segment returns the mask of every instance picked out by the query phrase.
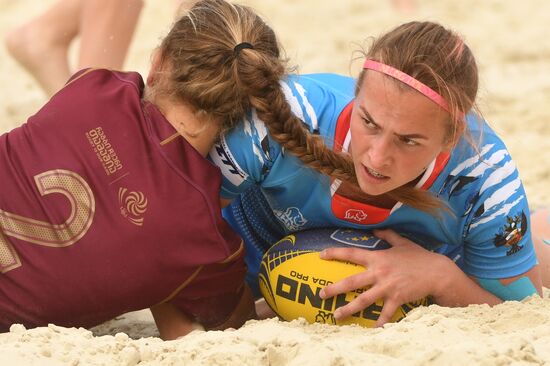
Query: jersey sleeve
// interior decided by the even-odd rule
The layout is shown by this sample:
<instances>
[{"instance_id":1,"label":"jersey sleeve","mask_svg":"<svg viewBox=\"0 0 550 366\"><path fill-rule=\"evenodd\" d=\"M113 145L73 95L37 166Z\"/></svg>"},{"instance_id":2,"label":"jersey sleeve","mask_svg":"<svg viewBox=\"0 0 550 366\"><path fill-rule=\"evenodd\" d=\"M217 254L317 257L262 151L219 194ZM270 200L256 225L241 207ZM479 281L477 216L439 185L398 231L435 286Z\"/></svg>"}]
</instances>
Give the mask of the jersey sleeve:
<instances>
[{"instance_id":1,"label":"jersey sleeve","mask_svg":"<svg viewBox=\"0 0 550 366\"><path fill-rule=\"evenodd\" d=\"M208 158L220 168L223 176L221 194L223 198L232 199L243 192L252 185L257 185L275 187L283 184L299 171L301 164L298 160L290 154L285 152L277 142L269 135L267 126L258 117L255 111L251 111L248 116L233 129L224 135L211 151ZM281 88L291 109L292 113L302 121L304 125L312 133L326 137L327 146L332 147L332 143L336 121L340 113L353 96L354 79L332 74L315 74L301 76L293 75L281 82Z\"/></svg>"},{"instance_id":2,"label":"jersey sleeve","mask_svg":"<svg viewBox=\"0 0 550 366\"><path fill-rule=\"evenodd\" d=\"M223 177L221 189L221 197L229 199L233 199L252 185L261 184L282 152L280 146L269 137L265 124L252 112L240 123L229 133L221 137L220 141L213 147L209 154L209 159L220 168Z\"/></svg>"},{"instance_id":3,"label":"jersey sleeve","mask_svg":"<svg viewBox=\"0 0 550 366\"><path fill-rule=\"evenodd\" d=\"M487 131L480 150L457 166L451 175L455 177L455 187L462 185L468 186L466 200L462 201L464 212L464 272L482 279L499 279L517 276L529 271L537 263L530 231L530 216L526 195L515 164L504 144L492 131Z\"/></svg>"},{"instance_id":4,"label":"jersey sleeve","mask_svg":"<svg viewBox=\"0 0 550 366\"><path fill-rule=\"evenodd\" d=\"M234 311L244 291L244 278L246 270L243 254L244 255L243 245L239 250L222 262L206 265L198 268L188 281L184 288L171 301L172 304L207 328L215 327L224 323L231 315Z\"/></svg>"}]
</instances>

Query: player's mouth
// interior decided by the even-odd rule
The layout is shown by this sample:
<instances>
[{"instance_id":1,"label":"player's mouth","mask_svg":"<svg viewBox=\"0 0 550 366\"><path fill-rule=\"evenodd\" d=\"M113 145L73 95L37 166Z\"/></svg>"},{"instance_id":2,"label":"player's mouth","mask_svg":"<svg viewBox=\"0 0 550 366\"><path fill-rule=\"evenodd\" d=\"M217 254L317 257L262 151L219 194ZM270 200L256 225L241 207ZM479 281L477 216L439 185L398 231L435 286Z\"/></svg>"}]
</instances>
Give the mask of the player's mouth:
<instances>
[{"instance_id":1,"label":"player's mouth","mask_svg":"<svg viewBox=\"0 0 550 366\"><path fill-rule=\"evenodd\" d=\"M380 173L373 169L364 166L364 170L366 173L367 178L371 178L368 180L370 180L374 182L381 183L386 181L391 178Z\"/></svg>"}]
</instances>

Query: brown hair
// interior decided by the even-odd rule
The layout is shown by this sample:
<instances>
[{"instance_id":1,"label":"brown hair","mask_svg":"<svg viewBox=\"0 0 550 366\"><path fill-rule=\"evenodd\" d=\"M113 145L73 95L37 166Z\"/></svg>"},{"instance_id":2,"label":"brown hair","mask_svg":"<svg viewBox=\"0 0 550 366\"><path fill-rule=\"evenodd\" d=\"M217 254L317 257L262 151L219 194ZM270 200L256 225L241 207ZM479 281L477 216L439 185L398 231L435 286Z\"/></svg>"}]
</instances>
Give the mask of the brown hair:
<instances>
[{"instance_id":1,"label":"brown hair","mask_svg":"<svg viewBox=\"0 0 550 366\"><path fill-rule=\"evenodd\" d=\"M409 75L423 83L441 95L447 102L449 106L450 117L447 130L447 142L456 143L464 134L474 147L473 139L467 128L464 115L471 110L478 110L475 102L478 89L478 71L474 56L469 48L458 34L436 23L415 21L403 24L375 40L364 56L369 59L391 66ZM427 191L420 190L407 186L403 186L386 194L392 198L398 200L420 209L431 212L443 206L443 202ZM363 80L368 70L362 70L356 84L356 95L363 84ZM403 88L408 88L405 84L396 81L396 85Z\"/></svg>"},{"instance_id":2,"label":"brown hair","mask_svg":"<svg viewBox=\"0 0 550 366\"><path fill-rule=\"evenodd\" d=\"M160 45L161 63L171 64L165 71L169 74L166 82L154 87L152 93L168 94L175 100L184 101L195 109L212 117L222 117L222 131L230 129L243 118L249 109L254 108L269 130L271 137L288 151L302 160L305 165L322 173L355 183L353 163L345 154L336 152L326 147L322 137L310 133L301 120L293 114L280 87L280 80L289 72L273 30L250 8L220 0L204 0L198 2L178 20ZM243 48L236 52L235 46L244 42L250 44L252 48Z\"/></svg>"},{"instance_id":3,"label":"brown hair","mask_svg":"<svg viewBox=\"0 0 550 366\"><path fill-rule=\"evenodd\" d=\"M250 8L220 0L204 0L197 3L177 21L160 46L161 60L170 64L167 86L161 91L186 102L196 109L214 117L220 117L223 121L222 130L230 129L243 118L250 108L254 108L258 116L265 124L272 138L306 165L326 175L357 185L353 162L347 153L336 152L326 146L321 136L310 133L304 123L293 114L280 87L280 81L287 73L286 61L281 56L281 52L275 35L271 28ZM437 72L422 74L411 72L430 87L435 83L426 76L436 77L435 90L442 91L440 86L449 85L447 94L443 94L451 104L455 101L448 95L460 94L461 89L447 80L447 74L439 75L439 62L435 62L436 55L449 55L436 43L430 51L433 56L427 65ZM442 205L436 199L422 191L401 188L391 192L390 196L406 204L429 211ZM397 47L392 44L406 35L399 28L380 39L372 48L378 50L375 56L387 48ZM427 42L421 34L409 37L414 40L408 47L410 55L423 54L422 46ZM402 64L384 56L383 61L400 68ZM253 48L243 48L236 52L235 46L244 42L249 43ZM467 110L467 105L460 105L462 111ZM425 202L426 197L433 200Z\"/></svg>"}]
</instances>

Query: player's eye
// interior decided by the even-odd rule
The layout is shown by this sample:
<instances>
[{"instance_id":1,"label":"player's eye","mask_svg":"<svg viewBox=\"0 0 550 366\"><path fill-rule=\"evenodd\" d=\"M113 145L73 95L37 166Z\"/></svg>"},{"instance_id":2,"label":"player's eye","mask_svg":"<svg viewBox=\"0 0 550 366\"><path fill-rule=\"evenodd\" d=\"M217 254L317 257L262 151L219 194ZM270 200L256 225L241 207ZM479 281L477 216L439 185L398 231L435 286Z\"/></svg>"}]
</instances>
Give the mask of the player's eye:
<instances>
[{"instance_id":1,"label":"player's eye","mask_svg":"<svg viewBox=\"0 0 550 366\"><path fill-rule=\"evenodd\" d=\"M373 122L369 119L365 117L362 118L365 126L369 129L374 130L378 128L378 126Z\"/></svg>"},{"instance_id":2,"label":"player's eye","mask_svg":"<svg viewBox=\"0 0 550 366\"><path fill-rule=\"evenodd\" d=\"M413 139L412 139L405 137L401 137L400 140L403 143L409 146L418 146L419 144L419 142Z\"/></svg>"}]
</instances>

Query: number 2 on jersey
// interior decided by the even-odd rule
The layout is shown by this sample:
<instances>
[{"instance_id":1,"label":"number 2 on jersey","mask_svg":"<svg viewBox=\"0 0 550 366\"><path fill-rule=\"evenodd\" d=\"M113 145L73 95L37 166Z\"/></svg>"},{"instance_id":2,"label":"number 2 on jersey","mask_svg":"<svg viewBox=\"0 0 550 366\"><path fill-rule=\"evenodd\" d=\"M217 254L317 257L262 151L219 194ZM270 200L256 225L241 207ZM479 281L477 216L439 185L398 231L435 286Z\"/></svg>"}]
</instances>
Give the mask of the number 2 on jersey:
<instances>
[{"instance_id":1,"label":"number 2 on jersey","mask_svg":"<svg viewBox=\"0 0 550 366\"><path fill-rule=\"evenodd\" d=\"M5 211L0 208L0 273L5 273L21 266L21 262L18 254L6 237L13 237L34 244L51 247L65 247L73 244L83 237L91 226L95 210L95 201L93 193L86 181L77 173L66 170L51 170L34 176L35 182L41 196L56 193L62 194L70 201L71 211L69 216L63 224L52 224L48 222L36 220Z\"/></svg>"}]
</instances>

